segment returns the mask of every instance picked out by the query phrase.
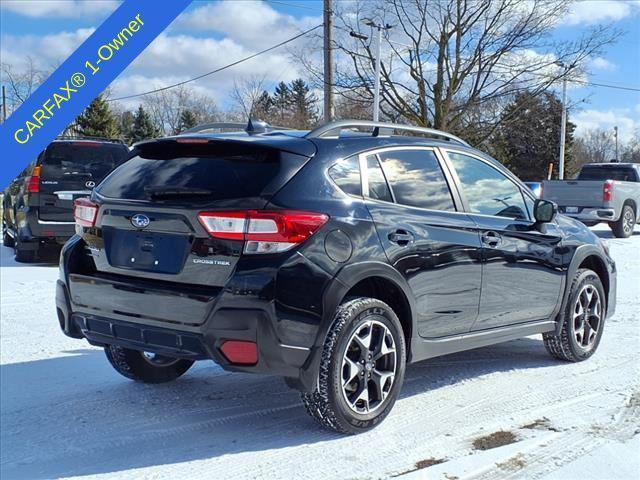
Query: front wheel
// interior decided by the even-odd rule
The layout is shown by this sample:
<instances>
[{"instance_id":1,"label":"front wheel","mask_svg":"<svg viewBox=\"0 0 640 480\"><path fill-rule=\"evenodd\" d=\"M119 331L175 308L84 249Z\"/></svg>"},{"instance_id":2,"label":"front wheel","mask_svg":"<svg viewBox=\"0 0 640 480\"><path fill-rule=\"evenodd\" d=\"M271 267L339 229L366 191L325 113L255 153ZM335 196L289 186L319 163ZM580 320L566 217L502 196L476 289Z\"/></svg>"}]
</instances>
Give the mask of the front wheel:
<instances>
[{"instance_id":1,"label":"front wheel","mask_svg":"<svg viewBox=\"0 0 640 480\"><path fill-rule=\"evenodd\" d=\"M107 358L116 371L127 378L140 382L147 383L165 383L176 379L185 373L195 363L191 360L181 359L129 349L114 345L109 345L105 347L105 351Z\"/></svg>"},{"instance_id":2,"label":"front wheel","mask_svg":"<svg viewBox=\"0 0 640 480\"><path fill-rule=\"evenodd\" d=\"M564 322L559 335L554 332L544 333L543 338L546 349L553 356L558 359L573 362L585 360L595 353L602 337L605 319L606 309L605 293L601 280L594 271L587 269L579 269L574 277L564 315Z\"/></svg>"},{"instance_id":3,"label":"front wheel","mask_svg":"<svg viewBox=\"0 0 640 480\"><path fill-rule=\"evenodd\" d=\"M633 209L630 205L626 204L623 207L620 217L617 221L610 224L610 226L615 236L619 238L627 238L631 236L633 232L634 226L636 222L636 218L635 213Z\"/></svg>"},{"instance_id":4,"label":"front wheel","mask_svg":"<svg viewBox=\"0 0 640 480\"><path fill-rule=\"evenodd\" d=\"M317 386L313 392L301 394L303 401L308 412L325 427L341 433L354 434L366 431L381 423L391 410L399 394L403 382L406 362L406 348L402 327L396 315L390 307L382 301L371 298L357 298L344 303L339 307L324 344Z\"/></svg>"}]
</instances>

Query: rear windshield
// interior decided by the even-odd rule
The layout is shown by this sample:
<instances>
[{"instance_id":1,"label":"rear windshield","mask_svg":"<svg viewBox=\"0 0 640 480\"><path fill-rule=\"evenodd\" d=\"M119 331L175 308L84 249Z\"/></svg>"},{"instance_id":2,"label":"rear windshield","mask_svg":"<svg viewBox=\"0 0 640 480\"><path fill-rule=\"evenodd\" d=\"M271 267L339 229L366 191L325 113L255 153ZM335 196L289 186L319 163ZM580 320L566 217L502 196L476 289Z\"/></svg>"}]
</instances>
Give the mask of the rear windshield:
<instances>
[{"instance_id":1,"label":"rear windshield","mask_svg":"<svg viewBox=\"0 0 640 480\"><path fill-rule=\"evenodd\" d=\"M608 179L620 181L637 181L638 179L633 168L625 167L621 167L617 168L613 167L584 167L581 171L578 177L578 180L606 180Z\"/></svg>"},{"instance_id":2,"label":"rear windshield","mask_svg":"<svg viewBox=\"0 0 640 480\"><path fill-rule=\"evenodd\" d=\"M280 152L269 150L244 149L240 151L226 149L224 153L213 152L205 147L185 147L171 148L167 147L153 151L143 151L118 168L105 181L97 191L102 195L113 198L148 200L162 200L178 198L201 199L205 201L249 197L258 197L273 192L274 183L281 183L283 177L290 178L287 167L282 165Z\"/></svg>"},{"instance_id":3,"label":"rear windshield","mask_svg":"<svg viewBox=\"0 0 640 480\"><path fill-rule=\"evenodd\" d=\"M41 164L42 168L41 177L55 180L72 179L78 177L85 179L92 179L97 183L101 180L111 171L118 166L127 158L129 151L125 145L97 143L79 142L75 143L54 143L49 146L44 153Z\"/></svg>"}]
</instances>

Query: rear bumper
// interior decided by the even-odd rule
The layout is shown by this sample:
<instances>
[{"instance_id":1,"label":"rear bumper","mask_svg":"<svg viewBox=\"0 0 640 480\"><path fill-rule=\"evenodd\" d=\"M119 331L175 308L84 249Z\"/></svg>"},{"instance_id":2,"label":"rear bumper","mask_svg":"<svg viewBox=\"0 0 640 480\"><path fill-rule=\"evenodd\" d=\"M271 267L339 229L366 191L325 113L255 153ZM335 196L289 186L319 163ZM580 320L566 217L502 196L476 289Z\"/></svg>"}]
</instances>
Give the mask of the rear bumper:
<instances>
[{"instance_id":1,"label":"rear bumper","mask_svg":"<svg viewBox=\"0 0 640 480\"><path fill-rule=\"evenodd\" d=\"M70 287L60 279L57 284L56 304L60 326L67 336L87 339L91 344L99 346L113 344L127 348L194 360L211 359L227 370L276 375L298 379L310 354L311 348L282 344L276 332L277 321L271 312L270 302L245 308L217 308L201 295L183 296L176 292L171 296L164 297L141 286L126 288L116 282L71 274L69 278ZM226 340L242 340L256 342L258 349L258 362L254 365L240 365L231 363L219 349ZM204 322L180 323L171 317L179 312L185 318L198 319L201 313L205 318ZM73 301L88 295L95 299L90 307ZM136 314L119 309L136 303L141 313ZM159 312L164 312L163 318L155 317Z\"/></svg>"},{"instance_id":2,"label":"rear bumper","mask_svg":"<svg viewBox=\"0 0 640 480\"><path fill-rule=\"evenodd\" d=\"M62 244L75 234L75 222L46 221L39 218L39 209L30 207L18 211L16 216L17 230L18 237L23 244L27 244L30 242L37 242L45 240Z\"/></svg>"},{"instance_id":3,"label":"rear bumper","mask_svg":"<svg viewBox=\"0 0 640 480\"><path fill-rule=\"evenodd\" d=\"M581 221L590 222L610 222L618 220L615 209L609 208L581 208L578 213L571 213L561 212L567 216Z\"/></svg>"}]
</instances>

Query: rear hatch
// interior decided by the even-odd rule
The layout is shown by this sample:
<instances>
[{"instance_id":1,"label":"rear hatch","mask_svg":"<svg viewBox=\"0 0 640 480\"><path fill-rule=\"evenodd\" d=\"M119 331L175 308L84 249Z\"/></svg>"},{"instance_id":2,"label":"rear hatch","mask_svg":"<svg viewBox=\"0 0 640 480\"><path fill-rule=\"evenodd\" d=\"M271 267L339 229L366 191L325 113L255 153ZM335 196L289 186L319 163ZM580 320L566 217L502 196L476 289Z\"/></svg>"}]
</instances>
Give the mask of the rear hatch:
<instances>
[{"instance_id":1,"label":"rear hatch","mask_svg":"<svg viewBox=\"0 0 640 480\"><path fill-rule=\"evenodd\" d=\"M124 144L93 141L80 140L76 141L62 141L54 142L43 152L40 163L39 218L46 221L56 221L73 222L73 202L75 198L90 195L92 189L105 178L108 173L125 161L129 154L129 150Z\"/></svg>"},{"instance_id":2,"label":"rear hatch","mask_svg":"<svg viewBox=\"0 0 640 480\"><path fill-rule=\"evenodd\" d=\"M603 204L603 192L604 180L598 181L587 181L574 180L570 181L547 181L543 182L543 198L555 202L561 207L601 207Z\"/></svg>"},{"instance_id":3,"label":"rear hatch","mask_svg":"<svg viewBox=\"0 0 640 480\"><path fill-rule=\"evenodd\" d=\"M224 214L219 229L232 228L237 220L234 216L240 212L261 210L267 205L272 196L286 184L306 162L315 150L303 155L242 141L212 141L196 139L164 139L140 145L133 153L134 157L118 168L96 189L92 198L100 205L95 232L87 231L84 236L99 272L211 287L223 286L232 273L244 247L243 238L235 238L232 234L214 236L207 232L201 214Z\"/></svg>"}]
</instances>

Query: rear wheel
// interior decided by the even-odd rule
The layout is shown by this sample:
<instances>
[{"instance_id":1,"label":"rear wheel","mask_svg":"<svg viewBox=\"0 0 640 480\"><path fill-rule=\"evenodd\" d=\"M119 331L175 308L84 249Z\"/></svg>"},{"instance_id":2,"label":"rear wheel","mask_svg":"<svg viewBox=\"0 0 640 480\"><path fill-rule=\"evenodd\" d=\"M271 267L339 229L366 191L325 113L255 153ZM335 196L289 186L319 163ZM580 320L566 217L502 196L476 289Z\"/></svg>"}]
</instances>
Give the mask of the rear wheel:
<instances>
[{"instance_id":1,"label":"rear wheel","mask_svg":"<svg viewBox=\"0 0 640 480\"><path fill-rule=\"evenodd\" d=\"M140 382L147 383L165 383L176 379L188 371L194 362L190 360L182 359L144 352L112 345L105 346L106 355L109 361L116 371L127 378Z\"/></svg>"},{"instance_id":2,"label":"rear wheel","mask_svg":"<svg viewBox=\"0 0 640 480\"><path fill-rule=\"evenodd\" d=\"M345 302L339 307L332 326L327 336L323 350L317 388L313 392L303 393L302 398L308 412L325 427L341 433L354 434L366 431L381 423L391 410L400 392L405 372L406 354L404 335L398 318L388 305L376 299L368 298L359 298Z\"/></svg>"},{"instance_id":3,"label":"rear wheel","mask_svg":"<svg viewBox=\"0 0 640 480\"><path fill-rule=\"evenodd\" d=\"M2 225L2 229L3 245L6 247L13 247L14 245L14 241L13 237L10 236L8 232L8 227L4 221L3 221Z\"/></svg>"},{"instance_id":4,"label":"rear wheel","mask_svg":"<svg viewBox=\"0 0 640 480\"><path fill-rule=\"evenodd\" d=\"M610 224L612 230L615 236L619 238L627 238L632 235L634 227L636 220L635 213L631 205L625 204L623 207L620 217L617 221Z\"/></svg>"},{"instance_id":5,"label":"rear wheel","mask_svg":"<svg viewBox=\"0 0 640 480\"><path fill-rule=\"evenodd\" d=\"M594 271L587 269L579 269L572 283L569 300L566 307L564 321L561 332L557 335L553 332L543 334L543 338L546 349L553 356L559 359L574 362L585 360L595 353L602 337L606 312L605 293L600 279Z\"/></svg>"}]
</instances>

